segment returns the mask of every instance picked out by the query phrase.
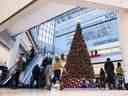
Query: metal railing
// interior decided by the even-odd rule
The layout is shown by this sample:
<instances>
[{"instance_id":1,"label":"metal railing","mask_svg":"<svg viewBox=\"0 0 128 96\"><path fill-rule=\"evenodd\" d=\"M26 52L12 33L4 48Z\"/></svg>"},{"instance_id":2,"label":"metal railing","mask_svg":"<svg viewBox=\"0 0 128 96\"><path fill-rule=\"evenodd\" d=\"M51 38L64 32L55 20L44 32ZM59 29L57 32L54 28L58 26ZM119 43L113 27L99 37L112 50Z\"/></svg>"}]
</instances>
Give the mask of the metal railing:
<instances>
[{"instance_id":1,"label":"metal railing","mask_svg":"<svg viewBox=\"0 0 128 96\"><path fill-rule=\"evenodd\" d=\"M4 80L0 82L1 85L3 85L7 83L15 73L16 71L15 72L16 66L16 64L13 65L13 66L9 68L9 72L7 78Z\"/></svg>"}]
</instances>

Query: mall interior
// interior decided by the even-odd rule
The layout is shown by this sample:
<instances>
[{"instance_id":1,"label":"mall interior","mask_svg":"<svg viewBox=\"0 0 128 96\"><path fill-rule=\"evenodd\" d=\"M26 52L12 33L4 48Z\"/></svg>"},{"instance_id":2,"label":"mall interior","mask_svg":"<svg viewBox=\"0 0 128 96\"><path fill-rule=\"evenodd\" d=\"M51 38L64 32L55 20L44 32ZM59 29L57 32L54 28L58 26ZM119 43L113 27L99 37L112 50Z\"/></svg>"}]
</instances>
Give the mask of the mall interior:
<instances>
[{"instance_id":1,"label":"mall interior","mask_svg":"<svg viewBox=\"0 0 128 96\"><path fill-rule=\"evenodd\" d=\"M0 4L0 92L1 96L34 96L38 95L51 96L113 96L128 96L128 36L128 0L2 0Z\"/></svg>"}]
</instances>

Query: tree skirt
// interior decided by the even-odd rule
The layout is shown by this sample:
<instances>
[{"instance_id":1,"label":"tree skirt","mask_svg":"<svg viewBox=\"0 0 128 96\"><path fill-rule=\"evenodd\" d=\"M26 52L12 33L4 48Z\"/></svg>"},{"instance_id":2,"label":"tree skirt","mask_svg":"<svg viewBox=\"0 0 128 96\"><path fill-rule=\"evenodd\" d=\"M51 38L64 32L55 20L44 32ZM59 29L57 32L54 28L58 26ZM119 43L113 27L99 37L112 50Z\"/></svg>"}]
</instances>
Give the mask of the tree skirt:
<instances>
[{"instance_id":1,"label":"tree skirt","mask_svg":"<svg viewBox=\"0 0 128 96\"><path fill-rule=\"evenodd\" d=\"M64 88L81 88L81 80L74 78L70 79L63 79Z\"/></svg>"}]
</instances>

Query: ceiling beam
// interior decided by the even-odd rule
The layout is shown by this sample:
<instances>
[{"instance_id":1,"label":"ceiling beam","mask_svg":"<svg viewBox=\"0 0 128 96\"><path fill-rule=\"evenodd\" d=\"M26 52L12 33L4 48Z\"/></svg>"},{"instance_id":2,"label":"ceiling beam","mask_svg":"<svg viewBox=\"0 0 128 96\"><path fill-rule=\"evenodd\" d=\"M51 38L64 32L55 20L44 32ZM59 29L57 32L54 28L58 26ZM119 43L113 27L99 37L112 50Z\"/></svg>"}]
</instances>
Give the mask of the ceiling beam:
<instances>
[{"instance_id":1,"label":"ceiling beam","mask_svg":"<svg viewBox=\"0 0 128 96\"><path fill-rule=\"evenodd\" d=\"M107 9L115 8L128 9L128 0L54 0L54 2L61 3L61 4L64 3L62 4L74 5L84 7L91 7L92 9L92 7L96 8Z\"/></svg>"},{"instance_id":2,"label":"ceiling beam","mask_svg":"<svg viewBox=\"0 0 128 96\"><path fill-rule=\"evenodd\" d=\"M38 0L32 0L32 1L17 11L7 18L1 22L0 21L0 25L4 24L6 22L21 12L31 5L37 1Z\"/></svg>"}]
</instances>

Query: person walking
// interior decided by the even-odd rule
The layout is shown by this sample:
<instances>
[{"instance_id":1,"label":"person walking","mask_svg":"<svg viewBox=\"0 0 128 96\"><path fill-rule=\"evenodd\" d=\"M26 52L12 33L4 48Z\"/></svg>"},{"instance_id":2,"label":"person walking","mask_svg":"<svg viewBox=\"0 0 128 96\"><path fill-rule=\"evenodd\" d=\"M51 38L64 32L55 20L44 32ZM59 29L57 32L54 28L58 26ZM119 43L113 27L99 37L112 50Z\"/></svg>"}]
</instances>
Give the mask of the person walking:
<instances>
[{"instance_id":1,"label":"person walking","mask_svg":"<svg viewBox=\"0 0 128 96\"><path fill-rule=\"evenodd\" d=\"M64 62L65 64L63 55L61 55L61 60L60 58L56 56L55 59L55 64L53 64L54 77L53 78L53 83L56 84L56 81L59 81L60 86L60 90L64 89L63 88L63 85L61 79L62 70L64 69L63 63L64 65Z\"/></svg>"},{"instance_id":2,"label":"person walking","mask_svg":"<svg viewBox=\"0 0 128 96\"><path fill-rule=\"evenodd\" d=\"M42 83L43 81L42 85L44 86L47 85L46 86L50 91L52 84L51 83L52 79L51 81L52 73L52 57L48 56L46 57L45 57L43 61L41 66L42 68L42 73L41 71L42 74L41 74L43 78L41 78ZM43 72L44 72L45 73L43 73ZM43 77L43 75L44 75L44 76ZM46 83L47 84L45 84L45 83Z\"/></svg>"},{"instance_id":3,"label":"person walking","mask_svg":"<svg viewBox=\"0 0 128 96\"><path fill-rule=\"evenodd\" d=\"M105 88L105 73L102 67L100 70L100 88Z\"/></svg>"},{"instance_id":4,"label":"person walking","mask_svg":"<svg viewBox=\"0 0 128 96\"><path fill-rule=\"evenodd\" d=\"M30 84L31 88L32 87L34 86L34 82L36 82L36 86L34 87L39 88L40 86L39 87L40 83L39 81L40 79L40 68L38 64L36 65L35 65L32 71L32 78Z\"/></svg>"},{"instance_id":5,"label":"person walking","mask_svg":"<svg viewBox=\"0 0 128 96\"><path fill-rule=\"evenodd\" d=\"M61 65L59 57L56 56L55 59L55 63L53 65L54 76L53 79L53 83L56 84L56 81L59 80L60 82L61 69L62 68L64 67Z\"/></svg>"},{"instance_id":6,"label":"person walking","mask_svg":"<svg viewBox=\"0 0 128 96\"><path fill-rule=\"evenodd\" d=\"M22 57L23 55L24 54L20 54L18 61L16 63L16 72L14 76L15 81L14 79L15 83L14 81L15 84L15 87L19 87L20 82L19 81L20 75L23 70L23 64L25 63Z\"/></svg>"},{"instance_id":7,"label":"person walking","mask_svg":"<svg viewBox=\"0 0 128 96\"><path fill-rule=\"evenodd\" d=\"M120 62L118 62L117 65L116 71L117 83L117 87L118 89L122 89L122 88L124 81L124 71Z\"/></svg>"},{"instance_id":8,"label":"person walking","mask_svg":"<svg viewBox=\"0 0 128 96\"><path fill-rule=\"evenodd\" d=\"M63 71L67 73L68 74L67 70L65 68L66 61L65 56L66 55L62 54L60 56L60 61L62 68L61 69L61 73L60 77L62 77L62 75ZM60 90L63 90L64 88L62 80L61 79L60 86Z\"/></svg>"},{"instance_id":9,"label":"person walking","mask_svg":"<svg viewBox=\"0 0 128 96\"><path fill-rule=\"evenodd\" d=\"M114 65L110 58L107 58L107 60L104 65L105 72L107 76L106 81L108 85L109 89L115 88L115 76L114 69Z\"/></svg>"}]
</instances>

